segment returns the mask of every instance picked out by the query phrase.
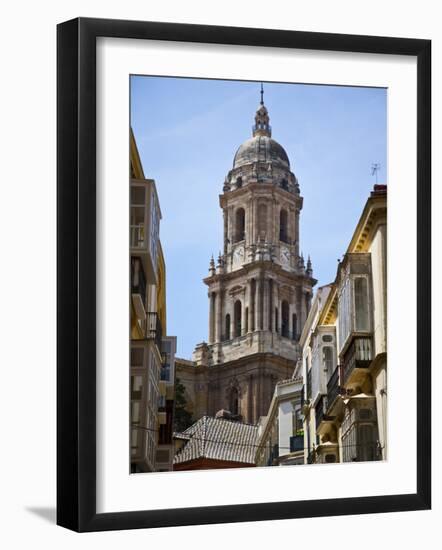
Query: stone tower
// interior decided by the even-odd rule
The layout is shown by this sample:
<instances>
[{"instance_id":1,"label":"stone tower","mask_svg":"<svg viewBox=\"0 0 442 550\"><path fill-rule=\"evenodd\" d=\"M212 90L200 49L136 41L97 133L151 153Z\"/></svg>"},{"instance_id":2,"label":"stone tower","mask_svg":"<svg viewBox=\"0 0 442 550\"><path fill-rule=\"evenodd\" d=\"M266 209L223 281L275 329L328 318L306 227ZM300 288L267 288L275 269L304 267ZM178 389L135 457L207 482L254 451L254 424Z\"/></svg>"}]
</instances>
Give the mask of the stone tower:
<instances>
[{"instance_id":1,"label":"stone tower","mask_svg":"<svg viewBox=\"0 0 442 550\"><path fill-rule=\"evenodd\" d=\"M200 392L207 381L207 395L200 395L195 417L202 413L213 415L221 409L226 409L246 422L256 423L260 416L267 414L276 381L291 377L299 354L298 339L308 313L314 284L310 259L306 265L299 251L299 220L303 202L296 176L291 170L288 156L282 146L273 139L268 110L264 104L262 87L261 100L256 113L252 136L239 147L234 158L233 167L227 174L220 199L224 224L224 238L223 249L216 261L211 258L208 277L203 280L208 287L209 309L209 332L208 343L199 344L194 351L194 364L200 369L199 384Z\"/></svg>"}]
</instances>

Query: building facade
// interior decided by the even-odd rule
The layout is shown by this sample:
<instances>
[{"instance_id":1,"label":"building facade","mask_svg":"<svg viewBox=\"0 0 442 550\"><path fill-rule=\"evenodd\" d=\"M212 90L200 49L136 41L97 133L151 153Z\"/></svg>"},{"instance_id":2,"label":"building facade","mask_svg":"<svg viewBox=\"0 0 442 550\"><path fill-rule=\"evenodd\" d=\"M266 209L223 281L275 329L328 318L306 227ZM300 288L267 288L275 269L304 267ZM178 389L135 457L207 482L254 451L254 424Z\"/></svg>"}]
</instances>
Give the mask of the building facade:
<instances>
[{"instance_id":1,"label":"building facade","mask_svg":"<svg viewBox=\"0 0 442 550\"><path fill-rule=\"evenodd\" d=\"M267 416L260 419L259 427L259 437L255 461L257 466L283 466L304 464L304 440L303 417L301 407L301 398L303 383L302 377L298 377L278 382L275 388L274 395Z\"/></svg>"},{"instance_id":2,"label":"building facade","mask_svg":"<svg viewBox=\"0 0 442 550\"><path fill-rule=\"evenodd\" d=\"M387 459L387 350L386 346L387 300L386 246L387 242L387 186L376 185L366 204L349 246L338 268L336 279L331 285L319 289L301 337L303 376L304 380L303 403L306 454L305 461L309 463L383 460Z\"/></svg>"},{"instance_id":3,"label":"building facade","mask_svg":"<svg viewBox=\"0 0 442 550\"><path fill-rule=\"evenodd\" d=\"M303 203L297 178L291 170L288 156L282 146L273 139L268 112L261 94L261 101L256 112L252 136L239 147L234 158L233 167L226 176L220 198L224 231L223 248L216 262L212 257L209 266L209 274L204 281L208 288L209 310L208 341L197 345L193 357L193 368L186 368L183 376L179 373L189 395L195 396L196 401L191 405L195 419L226 409L246 423L257 423L260 417L267 414L277 381L291 377L299 355L299 336L309 311L314 283L311 260L305 263L300 251L300 214Z\"/></svg>"},{"instance_id":4,"label":"building facade","mask_svg":"<svg viewBox=\"0 0 442 550\"><path fill-rule=\"evenodd\" d=\"M161 382L164 367L163 336L166 332L166 282L165 263L159 236L161 213L155 182L145 177L132 130L130 136L130 337L130 456L131 472L144 472L157 470L157 456L161 426L167 423L167 412L159 409L161 397L168 395L166 385ZM169 453L168 461L161 464L162 469L171 469L173 456ZM169 389L169 395L173 395L173 389Z\"/></svg>"}]
</instances>

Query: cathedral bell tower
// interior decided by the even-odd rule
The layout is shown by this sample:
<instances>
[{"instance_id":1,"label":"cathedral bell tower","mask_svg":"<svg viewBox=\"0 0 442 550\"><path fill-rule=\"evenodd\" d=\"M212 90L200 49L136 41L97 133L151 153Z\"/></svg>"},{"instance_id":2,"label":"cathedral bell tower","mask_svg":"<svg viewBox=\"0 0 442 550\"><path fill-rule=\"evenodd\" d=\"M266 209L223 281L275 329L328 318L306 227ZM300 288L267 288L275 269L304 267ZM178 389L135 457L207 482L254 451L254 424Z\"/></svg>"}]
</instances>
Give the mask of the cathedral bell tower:
<instances>
[{"instance_id":1,"label":"cathedral bell tower","mask_svg":"<svg viewBox=\"0 0 442 550\"><path fill-rule=\"evenodd\" d=\"M194 353L195 364L207 367L209 375L208 415L222 409L232 409L244 421L254 423L267 412L277 380L291 377L299 354L298 340L308 314L314 283L310 258L306 266L300 251L299 219L303 203L297 178L291 170L288 156L282 146L272 138L269 114L263 99L263 91L261 86L261 100L256 113L251 137L240 146L235 155L232 168L227 174L220 197L220 206L223 212L224 231L223 248L216 262L212 257L209 266L209 275L203 281L208 286L209 308L209 331L208 344L199 344Z\"/></svg>"}]
</instances>

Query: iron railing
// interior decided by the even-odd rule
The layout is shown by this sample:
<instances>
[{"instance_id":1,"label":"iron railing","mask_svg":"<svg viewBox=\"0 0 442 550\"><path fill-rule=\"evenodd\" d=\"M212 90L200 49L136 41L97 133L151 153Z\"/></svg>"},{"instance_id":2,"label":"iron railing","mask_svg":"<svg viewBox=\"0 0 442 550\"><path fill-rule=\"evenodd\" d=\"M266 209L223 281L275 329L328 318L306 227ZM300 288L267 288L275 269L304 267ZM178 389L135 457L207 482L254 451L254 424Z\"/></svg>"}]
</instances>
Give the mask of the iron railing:
<instances>
[{"instance_id":1,"label":"iron railing","mask_svg":"<svg viewBox=\"0 0 442 550\"><path fill-rule=\"evenodd\" d=\"M294 452L301 451L304 449L304 437L305 436L301 435L290 436L290 452Z\"/></svg>"},{"instance_id":2,"label":"iron railing","mask_svg":"<svg viewBox=\"0 0 442 550\"><path fill-rule=\"evenodd\" d=\"M315 408L316 428L317 429L322 421L326 418L325 414L326 398L323 394L317 403Z\"/></svg>"},{"instance_id":3,"label":"iron railing","mask_svg":"<svg viewBox=\"0 0 442 550\"><path fill-rule=\"evenodd\" d=\"M340 393L339 378L339 372L340 366L338 365L329 380L327 384L327 412L331 409Z\"/></svg>"},{"instance_id":4,"label":"iron railing","mask_svg":"<svg viewBox=\"0 0 442 550\"><path fill-rule=\"evenodd\" d=\"M362 337L358 336L353 338L353 339L343 358L343 375L344 383L346 383L350 375L354 369L365 369L369 367L372 359L372 342L370 337Z\"/></svg>"}]
</instances>

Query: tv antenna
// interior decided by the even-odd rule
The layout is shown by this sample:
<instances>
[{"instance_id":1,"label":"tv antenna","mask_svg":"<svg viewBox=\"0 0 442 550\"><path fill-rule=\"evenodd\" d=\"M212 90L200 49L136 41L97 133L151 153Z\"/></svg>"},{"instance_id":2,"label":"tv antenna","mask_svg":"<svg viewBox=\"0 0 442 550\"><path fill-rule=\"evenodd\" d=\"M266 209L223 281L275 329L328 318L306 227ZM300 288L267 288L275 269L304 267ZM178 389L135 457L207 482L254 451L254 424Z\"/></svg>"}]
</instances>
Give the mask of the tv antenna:
<instances>
[{"instance_id":1,"label":"tv antenna","mask_svg":"<svg viewBox=\"0 0 442 550\"><path fill-rule=\"evenodd\" d=\"M378 175L381 166L380 163L372 163L371 169L371 173L372 177L374 175L376 179L376 184L378 184Z\"/></svg>"}]
</instances>

